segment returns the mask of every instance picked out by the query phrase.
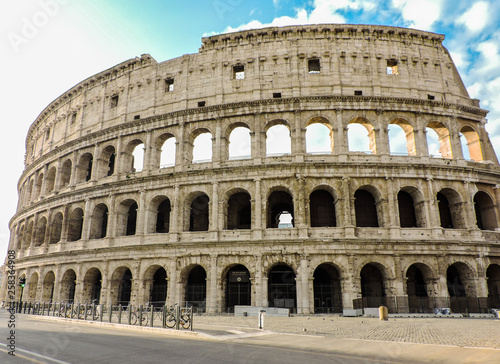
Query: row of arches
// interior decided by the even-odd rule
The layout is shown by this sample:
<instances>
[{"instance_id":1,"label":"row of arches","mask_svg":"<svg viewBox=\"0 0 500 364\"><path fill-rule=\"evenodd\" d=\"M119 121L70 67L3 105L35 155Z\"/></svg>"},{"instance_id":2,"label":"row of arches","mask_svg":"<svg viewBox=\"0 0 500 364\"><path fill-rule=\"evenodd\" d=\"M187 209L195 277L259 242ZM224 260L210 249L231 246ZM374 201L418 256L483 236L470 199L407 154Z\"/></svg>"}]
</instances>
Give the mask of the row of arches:
<instances>
[{"instance_id":1,"label":"row of arches","mask_svg":"<svg viewBox=\"0 0 500 364\"><path fill-rule=\"evenodd\" d=\"M28 282L28 290L23 299L34 301L38 299L47 302L55 300L71 302L104 302L115 305L127 305L131 303L150 303L157 306L167 305L175 286L170 280L164 266L152 265L146 271L141 282L137 280L129 267L123 266L117 268L106 281L100 269L93 267L84 274L82 279L77 277L75 270L69 269L63 273L56 292L56 277L53 271L47 272L40 283L37 271L32 273ZM312 312L321 313L342 312L345 306L350 307L352 303L346 300L343 290L350 290L341 271L335 264L325 262L314 268L310 282L312 295L310 302ZM432 305L443 303L436 286L439 279L426 263L414 263L409 266L404 275L405 287L404 292L407 298L407 304L402 309L411 312L425 312L433 309ZM232 264L225 268L216 285L221 297L219 311L233 312L235 305L256 305L254 294L255 275L244 264ZM294 268L285 263L279 263L272 266L266 273L268 306L286 308L297 311L299 300L297 282L299 277ZM393 295L389 282L391 278L386 267L380 263L370 262L362 267L357 278L359 285L353 289L357 290L364 307L376 307L387 304L386 299ZM181 291L180 302L204 312L207 307L207 272L202 265L191 265L183 270L180 281ZM457 312L461 308L452 306L462 298L476 298L478 294L473 271L466 263L456 262L447 267L445 277L446 285L445 290L453 309ZM500 264L490 264L486 271L488 307L500 307Z\"/></svg>"},{"instance_id":2,"label":"row of arches","mask_svg":"<svg viewBox=\"0 0 500 364\"><path fill-rule=\"evenodd\" d=\"M96 203L92 210L86 213L82 207L54 212L50 218L42 214L36 220L30 219L24 224L20 224L17 233L18 238L17 249L57 243L62 239L66 241L76 241L83 238L85 215L89 220L87 239L100 239L111 236L124 236L140 234L160 234L172 232L171 224L173 211L171 200L166 196L157 196L152 198L144 213L145 225L141 231L137 231L138 219L141 213L136 199L128 198L119 202L116 209L111 208L104 202ZM307 221L310 227L334 227L341 226L341 210L340 197L333 189L323 186L313 190L308 199L308 213ZM381 202L383 198L379 190L372 186L362 186L353 193L354 222L356 227L383 227L387 225ZM399 226L403 228L427 228L436 223L429 220L422 193L416 187L405 187L397 192L396 200ZM296 226L295 218L297 209L293 194L287 188L281 187L270 191L266 204L265 221L265 228L288 228ZM255 221L251 216L256 213L250 192L240 188L227 195L224 214L223 229L252 229ZM210 197L204 192L198 191L187 195L181 211L183 215L182 231L208 231L212 228L210 216L213 210ZM463 229L468 227L464 202L454 189L446 188L439 191L435 196L440 227L447 228ZM494 230L498 227L493 199L489 194L479 190L473 197L477 229ZM115 226L114 232L110 231L109 226Z\"/></svg>"},{"instance_id":3,"label":"row of arches","mask_svg":"<svg viewBox=\"0 0 500 364\"><path fill-rule=\"evenodd\" d=\"M78 184L111 176L117 173L133 173L148 169L159 169L185 163L199 163L212 161L212 156L217 148L217 139L209 127L193 130L189 136L179 155L177 138L170 132L159 135L153 142L149 142L150 138L142 135L132 139L123 145L115 141L81 151L49 165L27 178L21 188L21 200L24 205L54 191L59 191L72 184ZM449 129L442 123L434 121L428 123L425 129L427 151L421 151L414 132L414 123L402 118L390 120L387 131L387 143L380 141L381 145L389 144L387 153L398 155L428 155L446 158L453 158ZM247 123L239 122L228 126L226 136L222 138L226 146L222 159L246 159L256 156L251 147L259 148L253 131ZM376 154L387 148L377 148L377 138L381 139L380 132L367 118L357 117L348 122L346 129L346 138L349 151L358 151ZM309 120L305 132L305 153L318 154L331 154L335 152L334 124L324 117L316 117ZM286 120L274 120L265 125L265 146L266 156L273 156L291 154L293 147L290 123ZM478 161L484 160L479 134L472 125L464 125L458 130L463 146L463 156Z\"/></svg>"}]
</instances>

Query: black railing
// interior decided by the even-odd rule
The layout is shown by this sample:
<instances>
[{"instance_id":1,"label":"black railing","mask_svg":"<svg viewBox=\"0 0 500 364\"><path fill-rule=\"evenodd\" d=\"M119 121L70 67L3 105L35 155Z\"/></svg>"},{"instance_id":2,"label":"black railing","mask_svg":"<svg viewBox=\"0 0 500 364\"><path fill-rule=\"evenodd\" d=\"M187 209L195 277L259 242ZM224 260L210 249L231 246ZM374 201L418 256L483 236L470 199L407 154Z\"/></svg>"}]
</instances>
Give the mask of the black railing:
<instances>
[{"instance_id":1,"label":"black railing","mask_svg":"<svg viewBox=\"0 0 500 364\"><path fill-rule=\"evenodd\" d=\"M181 307L177 305L169 307L165 305L161 306L155 305L113 305L91 304L71 303L65 302L57 303L35 302L10 302L8 308L14 308L16 313L57 317L79 320L94 321L152 327L157 327L193 330L193 307Z\"/></svg>"},{"instance_id":2,"label":"black railing","mask_svg":"<svg viewBox=\"0 0 500 364\"><path fill-rule=\"evenodd\" d=\"M492 306L493 302L486 297L430 297L408 296L391 296L387 297L364 297L353 300L353 309L359 309L373 307L386 306L390 313L431 313L440 312L439 309L448 308L451 313L458 313L466 315L470 313L490 313L492 309L497 308Z\"/></svg>"}]
</instances>

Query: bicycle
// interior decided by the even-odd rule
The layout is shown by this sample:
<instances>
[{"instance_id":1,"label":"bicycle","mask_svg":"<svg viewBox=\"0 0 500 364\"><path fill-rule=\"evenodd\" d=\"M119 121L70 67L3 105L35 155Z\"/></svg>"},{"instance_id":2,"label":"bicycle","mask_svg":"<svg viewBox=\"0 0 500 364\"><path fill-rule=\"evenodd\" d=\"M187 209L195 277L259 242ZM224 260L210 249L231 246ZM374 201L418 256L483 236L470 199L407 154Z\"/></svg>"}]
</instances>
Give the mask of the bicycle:
<instances>
[{"instance_id":1,"label":"bicycle","mask_svg":"<svg viewBox=\"0 0 500 364\"><path fill-rule=\"evenodd\" d=\"M130 324L132 325L136 325L140 320L140 326L147 326L149 322L148 308L147 310L148 305L147 304L146 308L141 311L140 308L137 308L131 312L131 317Z\"/></svg>"}]
</instances>

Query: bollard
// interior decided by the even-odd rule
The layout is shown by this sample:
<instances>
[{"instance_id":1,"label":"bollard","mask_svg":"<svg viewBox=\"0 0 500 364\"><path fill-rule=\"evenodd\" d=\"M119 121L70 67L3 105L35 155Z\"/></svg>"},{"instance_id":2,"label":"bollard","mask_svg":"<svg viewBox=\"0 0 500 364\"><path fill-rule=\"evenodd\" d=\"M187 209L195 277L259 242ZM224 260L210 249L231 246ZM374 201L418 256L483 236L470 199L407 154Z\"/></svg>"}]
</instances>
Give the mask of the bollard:
<instances>
[{"instance_id":1,"label":"bollard","mask_svg":"<svg viewBox=\"0 0 500 364\"><path fill-rule=\"evenodd\" d=\"M380 306L379 309L379 319L382 321L388 321L388 308L385 306Z\"/></svg>"},{"instance_id":2,"label":"bollard","mask_svg":"<svg viewBox=\"0 0 500 364\"><path fill-rule=\"evenodd\" d=\"M266 311L264 310L259 310L259 316L258 314L259 324L259 329L263 329L264 327L264 316L266 313Z\"/></svg>"}]
</instances>

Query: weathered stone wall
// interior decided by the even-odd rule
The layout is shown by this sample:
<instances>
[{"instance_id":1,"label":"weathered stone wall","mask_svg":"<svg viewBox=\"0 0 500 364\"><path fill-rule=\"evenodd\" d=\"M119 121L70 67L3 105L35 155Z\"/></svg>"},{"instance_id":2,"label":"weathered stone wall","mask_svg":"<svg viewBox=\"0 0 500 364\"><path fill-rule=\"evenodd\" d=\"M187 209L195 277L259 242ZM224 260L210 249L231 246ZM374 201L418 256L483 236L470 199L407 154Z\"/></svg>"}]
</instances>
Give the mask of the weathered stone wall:
<instances>
[{"instance_id":1,"label":"weathered stone wall","mask_svg":"<svg viewBox=\"0 0 500 364\"><path fill-rule=\"evenodd\" d=\"M430 297L443 298L449 296L448 267L457 266L467 297L488 298L487 269L500 270L500 188L500 167L484 127L486 114L477 101L470 99L446 49L441 44L444 36L408 29L374 26L327 25L262 29L204 38L200 53L187 55L158 64L148 54L125 62L80 83L49 105L31 126L27 139L26 168L19 181L19 209L12 219L10 249L16 250L19 275L28 277L30 299L47 300L49 287L54 287L53 300L66 300L76 276L75 299L89 302L93 283L101 273L101 302L117 303L124 272L131 270L131 302L148 302L155 271L161 267L167 272L167 303L185 301L189 272L198 265L206 271L206 309L213 312L227 309L227 271L240 264L248 270L251 281L251 305L269 305L268 282L273 267L286 264L295 273L295 308L300 312L315 311L314 278L318 267L327 265L335 269L340 281L343 308L353 308L353 300L363 297L361 271L367 264L380 270L385 294L403 304L397 310L408 310L407 285L409 267L420 269ZM311 194L316 190L327 191L334 203L335 226L312 227ZM227 229L230 199L236 192L250 197L251 229ZM330 130L332 149L328 154L306 153L305 128L314 123L324 124ZM291 154L276 156L266 154L266 133L273 125L284 125L290 130ZM270 229L276 190L287 194L292 202L293 228ZM231 159L228 150L231 131L240 126L250 129L251 153L248 159ZM371 154L349 151L346 128L353 123L363 124L369 133ZM377 226L360 225L357 191L366 191L373 197ZM194 138L206 131L212 136L212 159L206 163L192 163ZM388 128L392 123L401 126L406 134L408 156L390 155ZM399 192L412 195L416 226L401 226ZM173 136L176 146L175 165L162 168L160 154L164 142ZM425 128L432 128L439 134L441 159L429 156ZM168 233L156 233L157 218L163 201L168 201ZM133 171L133 149L144 144L144 170ZM464 160L459 133L466 135L472 160ZM453 228L444 225L442 196L446 198ZM208 230L192 216L194 210L208 220ZM387 74L387 65L397 63L398 75ZM244 78L234 75L244 67Z\"/></svg>"}]
</instances>

